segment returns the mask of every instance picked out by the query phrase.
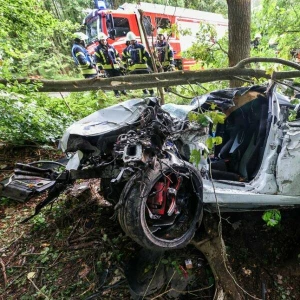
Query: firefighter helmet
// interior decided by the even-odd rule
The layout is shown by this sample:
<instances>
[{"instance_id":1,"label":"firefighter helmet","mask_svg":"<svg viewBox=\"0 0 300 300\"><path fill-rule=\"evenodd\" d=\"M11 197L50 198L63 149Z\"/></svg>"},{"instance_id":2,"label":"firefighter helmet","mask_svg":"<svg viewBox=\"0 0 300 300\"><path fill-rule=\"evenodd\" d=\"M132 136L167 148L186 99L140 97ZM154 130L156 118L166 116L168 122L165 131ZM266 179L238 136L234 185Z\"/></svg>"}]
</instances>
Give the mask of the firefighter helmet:
<instances>
[{"instance_id":1,"label":"firefighter helmet","mask_svg":"<svg viewBox=\"0 0 300 300\"><path fill-rule=\"evenodd\" d=\"M74 40L85 41L88 39L87 35L83 34L85 33L80 32L76 32L73 34Z\"/></svg>"},{"instance_id":2,"label":"firefighter helmet","mask_svg":"<svg viewBox=\"0 0 300 300\"><path fill-rule=\"evenodd\" d=\"M260 33L256 33L255 38L257 39L261 39L262 37Z\"/></svg>"},{"instance_id":3,"label":"firefighter helmet","mask_svg":"<svg viewBox=\"0 0 300 300\"><path fill-rule=\"evenodd\" d=\"M136 36L133 32L129 31L126 36L126 40L129 41L136 41Z\"/></svg>"},{"instance_id":4,"label":"firefighter helmet","mask_svg":"<svg viewBox=\"0 0 300 300\"><path fill-rule=\"evenodd\" d=\"M108 37L105 33L101 32L100 32L98 36L98 40L107 40L108 38Z\"/></svg>"}]
</instances>

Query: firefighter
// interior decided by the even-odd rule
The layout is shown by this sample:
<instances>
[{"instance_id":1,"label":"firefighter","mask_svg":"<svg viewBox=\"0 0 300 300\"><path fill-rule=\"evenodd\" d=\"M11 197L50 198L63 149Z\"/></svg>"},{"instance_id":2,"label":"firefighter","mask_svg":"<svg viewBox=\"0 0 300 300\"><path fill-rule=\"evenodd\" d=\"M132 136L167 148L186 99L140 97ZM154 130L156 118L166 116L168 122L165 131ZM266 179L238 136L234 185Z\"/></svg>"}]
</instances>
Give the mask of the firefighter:
<instances>
[{"instance_id":1,"label":"firefighter","mask_svg":"<svg viewBox=\"0 0 300 300\"><path fill-rule=\"evenodd\" d=\"M122 57L122 61L126 61L127 69L129 74L148 74L152 72L152 71L148 64L147 63L150 59L150 55L143 44L137 42L137 38L133 32L129 31L126 36L126 41L130 41L130 45L123 50ZM154 96L154 92L153 89L149 89L150 96ZM148 95L148 92L145 88L143 91L144 95Z\"/></svg>"},{"instance_id":2,"label":"firefighter","mask_svg":"<svg viewBox=\"0 0 300 300\"><path fill-rule=\"evenodd\" d=\"M106 73L107 77L115 77L123 75L121 70L122 66L121 60L119 54L115 48L113 46L109 45L107 41L108 37L102 32L98 35L99 44L95 49L95 59L97 67L100 72L103 71ZM120 93L118 90L114 90L114 93L116 97L120 97ZM126 91L122 90L121 92L123 95L127 95Z\"/></svg>"},{"instance_id":3,"label":"firefighter","mask_svg":"<svg viewBox=\"0 0 300 300\"><path fill-rule=\"evenodd\" d=\"M127 71L128 71L127 60L130 57L129 52L130 41L129 40L128 41L126 36L126 41L125 40L126 47L123 49L122 54L122 59L121 59L126 70Z\"/></svg>"},{"instance_id":4,"label":"firefighter","mask_svg":"<svg viewBox=\"0 0 300 300\"><path fill-rule=\"evenodd\" d=\"M293 48L290 52L291 56L292 54L293 59L296 63L300 63L300 48Z\"/></svg>"},{"instance_id":5,"label":"firefighter","mask_svg":"<svg viewBox=\"0 0 300 300\"><path fill-rule=\"evenodd\" d=\"M258 32L255 36L253 41L251 41L251 45L254 49L258 49L260 44L261 38L261 34L259 33Z\"/></svg>"},{"instance_id":6,"label":"firefighter","mask_svg":"<svg viewBox=\"0 0 300 300\"><path fill-rule=\"evenodd\" d=\"M76 64L80 70L84 78L93 78L97 76L97 70L92 58L86 49L85 50L86 44L87 36L81 32L77 32L75 33L74 34L74 43L71 50L72 56Z\"/></svg>"},{"instance_id":7,"label":"firefighter","mask_svg":"<svg viewBox=\"0 0 300 300\"><path fill-rule=\"evenodd\" d=\"M169 71L175 71L174 58L173 50L169 43L168 42L165 34L161 28L157 30L157 40L154 46L155 52L156 52L157 66L161 71L161 68L164 72Z\"/></svg>"}]
</instances>

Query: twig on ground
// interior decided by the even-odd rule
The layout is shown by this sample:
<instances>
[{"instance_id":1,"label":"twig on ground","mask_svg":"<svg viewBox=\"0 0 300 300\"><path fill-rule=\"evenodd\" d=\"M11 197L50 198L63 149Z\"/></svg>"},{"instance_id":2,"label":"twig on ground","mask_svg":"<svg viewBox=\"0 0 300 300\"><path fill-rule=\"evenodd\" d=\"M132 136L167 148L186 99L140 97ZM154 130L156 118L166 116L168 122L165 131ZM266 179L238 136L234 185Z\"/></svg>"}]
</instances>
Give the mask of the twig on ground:
<instances>
[{"instance_id":1,"label":"twig on ground","mask_svg":"<svg viewBox=\"0 0 300 300\"><path fill-rule=\"evenodd\" d=\"M12 256L11 254L9 258L6 262L6 265L8 265L16 255L20 254L21 250L19 252L19 249L20 245L17 245L16 249L13 251Z\"/></svg>"},{"instance_id":2,"label":"twig on ground","mask_svg":"<svg viewBox=\"0 0 300 300\"><path fill-rule=\"evenodd\" d=\"M3 252L7 249L14 243L21 238L24 234L24 232L22 232L22 234L18 237L9 243L6 247L0 248L0 252Z\"/></svg>"},{"instance_id":3,"label":"twig on ground","mask_svg":"<svg viewBox=\"0 0 300 300\"><path fill-rule=\"evenodd\" d=\"M71 250L88 249L93 249L98 243L98 245L102 243L100 242L94 241L90 241L92 242L89 242L77 245L70 246L65 249L66 250Z\"/></svg>"},{"instance_id":4,"label":"twig on ground","mask_svg":"<svg viewBox=\"0 0 300 300\"><path fill-rule=\"evenodd\" d=\"M157 265L154 273L147 287L145 292L144 293L142 300L144 299L152 282L155 277L157 271L161 262L163 256L161 255L160 259Z\"/></svg>"},{"instance_id":5,"label":"twig on ground","mask_svg":"<svg viewBox=\"0 0 300 300\"><path fill-rule=\"evenodd\" d=\"M173 291L174 291L181 294L189 294L205 290L209 289L214 286L213 285L214 284L210 285L210 286L195 290L189 291L182 291L172 288L158 295L153 298L150 299L153 300L159 298L165 294L170 292Z\"/></svg>"},{"instance_id":6,"label":"twig on ground","mask_svg":"<svg viewBox=\"0 0 300 300\"><path fill-rule=\"evenodd\" d=\"M9 287L16 281L26 273L28 272L26 271L25 271L20 274L10 282L8 284L5 289L5 290Z\"/></svg>"},{"instance_id":7,"label":"twig on ground","mask_svg":"<svg viewBox=\"0 0 300 300\"><path fill-rule=\"evenodd\" d=\"M0 258L0 263L3 275L4 281L4 285L5 289L7 285L7 277L5 265L4 260L3 262L2 258Z\"/></svg>"},{"instance_id":8,"label":"twig on ground","mask_svg":"<svg viewBox=\"0 0 300 300\"><path fill-rule=\"evenodd\" d=\"M57 264L58 262L58 261L62 255L62 252L61 252L54 261L49 267L47 270L47 271Z\"/></svg>"},{"instance_id":9,"label":"twig on ground","mask_svg":"<svg viewBox=\"0 0 300 300\"><path fill-rule=\"evenodd\" d=\"M28 279L32 284L37 291L44 297L45 297L45 299L49 300L49 297L42 292L37 286L32 279L27 277Z\"/></svg>"},{"instance_id":10,"label":"twig on ground","mask_svg":"<svg viewBox=\"0 0 300 300\"><path fill-rule=\"evenodd\" d=\"M92 235L85 236L87 235L84 236L70 240L68 244L69 247L72 244L80 242L84 242L85 240L85 242L99 238L98 236Z\"/></svg>"},{"instance_id":11,"label":"twig on ground","mask_svg":"<svg viewBox=\"0 0 300 300\"><path fill-rule=\"evenodd\" d=\"M66 241L66 242L69 247L70 243L70 239L73 234L77 228L81 220L81 217L76 223L68 237Z\"/></svg>"}]
</instances>

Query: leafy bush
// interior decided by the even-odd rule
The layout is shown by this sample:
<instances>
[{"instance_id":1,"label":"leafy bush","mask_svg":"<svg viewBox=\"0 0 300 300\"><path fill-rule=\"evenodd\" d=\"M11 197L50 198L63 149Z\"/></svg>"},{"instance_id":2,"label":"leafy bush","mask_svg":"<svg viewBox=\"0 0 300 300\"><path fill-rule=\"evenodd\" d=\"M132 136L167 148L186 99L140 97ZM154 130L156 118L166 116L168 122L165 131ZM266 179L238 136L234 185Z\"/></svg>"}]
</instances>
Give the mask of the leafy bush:
<instances>
[{"instance_id":1,"label":"leafy bush","mask_svg":"<svg viewBox=\"0 0 300 300\"><path fill-rule=\"evenodd\" d=\"M36 143L51 143L56 141L70 124L100 109L117 103L116 99L113 95L113 92L105 93L102 91L93 92L71 93L68 97L50 98L48 94L35 92L38 85L31 85L31 86L14 83L7 86L2 86L3 90L0 94L0 111L1 117L0 122L1 140L7 142L15 144Z\"/></svg>"},{"instance_id":2,"label":"leafy bush","mask_svg":"<svg viewBox=\"0 0 300 300\"><path fill-rule=\"evenodd\" d=\"M36 95L30 94L25 96L23 95L3 92L0 96L0 113L2 117L0 120L0 130L2 133L1 139L7 142L11 142L15 144L21 144L29 142L45 143L54 142L61 134L64 128L74 120L63 112L59 112L45 108L36 101Z\"/></svg>"}]
</instances>

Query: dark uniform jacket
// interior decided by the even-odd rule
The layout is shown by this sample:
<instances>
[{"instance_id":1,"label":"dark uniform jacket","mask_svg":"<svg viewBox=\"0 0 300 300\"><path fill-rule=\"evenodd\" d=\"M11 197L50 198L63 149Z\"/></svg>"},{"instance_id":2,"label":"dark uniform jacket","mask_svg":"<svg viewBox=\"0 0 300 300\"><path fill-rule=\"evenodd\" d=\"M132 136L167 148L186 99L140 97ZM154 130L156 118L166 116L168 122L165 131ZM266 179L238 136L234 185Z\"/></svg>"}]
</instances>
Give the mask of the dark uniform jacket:
<instances>
[{"instance_id":1,"label":"dark uniform jacket","mask_svg":"<svg viewBox=\"0 0 300 300\"><path fill-rule=\"evenodd\" d=\"M162 65L163 68L172 65L174 65L174 58L173 49L168 42L164 41L162 43L158 41L155 45L155 49L157 58L158 58L158 62Z\"/></svg>"},{"instance_id":2,"label":"dark uniform jacket","mask_svg":"<svg viewBox=\"0 0 300 300\"><path fill-rule=\"evenodd\" d=\"M91 57L87 50L82 46L80 44L74 43L72 47L72 55L75 62L78 67L83 75L84 77L91 75L97 75L97 71L94 65Z\"/></svg>"},{"instance_id":3,"label":"dark uniform jacket","mask_svg":"<svg viewBox=\"0 0 300 300\"><path fill-rule=\"evenodd\" d=\"M130 72L140 70L144 70L148 72L150 71L147 63L150 58L149 52L145 49L144 45L137 43L133 44L135 45L130 45L123 50L122 56L122 60L126 63L128 71Z\"/></svg>"},{"instance_id":4,"label":"dark uniform jacket","mask_svg":"<svg viewBox=\"0 0 300 300\"><path fill-rule=\"evenodd\" d=\"M99 70L110 70L114 69L119 70L120 68L120 63L119 65L120 59L119 54L116 49L112 46L107 44L108 45L104 45L100 44L95 48L95 60Z\"/></svg>"}]
</instances>

